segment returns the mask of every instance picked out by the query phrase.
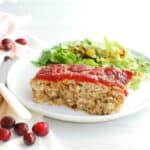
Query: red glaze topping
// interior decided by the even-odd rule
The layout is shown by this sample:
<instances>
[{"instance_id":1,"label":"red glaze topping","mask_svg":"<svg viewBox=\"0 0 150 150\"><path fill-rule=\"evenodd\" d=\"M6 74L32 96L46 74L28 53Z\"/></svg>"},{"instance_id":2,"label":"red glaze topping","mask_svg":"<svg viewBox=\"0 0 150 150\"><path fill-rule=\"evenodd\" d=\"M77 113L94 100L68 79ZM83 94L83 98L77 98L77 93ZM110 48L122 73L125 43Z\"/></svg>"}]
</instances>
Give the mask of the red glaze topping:
<instances>
[{"instance_id":1,"label":"red glaze topping","mask_svg":"<svg viewBox=\"0 0 150 150\"><path fill-rule=\"evenodd\" d=\"M124 89L128 82L132 79L133 73L130 71L124 70L120 70L113 68L108 67L102 68L93 68L88 66L76 64L71 65L59 64L50 64L50 65L40 70L35 77L35 79L45 80L47 81L51 81L55 82L65 80L65 79L78 81L81 82L85 82L100 83L107 86L116 86Z\"/></svg>"}]
</instances>

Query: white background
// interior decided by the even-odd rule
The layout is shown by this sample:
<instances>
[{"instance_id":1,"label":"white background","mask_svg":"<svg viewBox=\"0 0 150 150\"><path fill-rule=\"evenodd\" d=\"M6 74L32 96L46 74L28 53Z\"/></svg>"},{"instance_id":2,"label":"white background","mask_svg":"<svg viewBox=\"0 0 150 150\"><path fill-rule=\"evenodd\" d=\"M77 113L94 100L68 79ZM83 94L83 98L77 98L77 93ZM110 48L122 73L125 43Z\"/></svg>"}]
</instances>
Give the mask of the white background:
<instances>
[{"instance_id":1,"label":"white background","mask_svg":"<svg viewBox=\"0 0 150 150\"><path fill-rule=\"evenodd\" d=\"M31 14L33 19L29 30L43 40L47 41L50 45L61 41L86 37L101 40L104 34L113 39L118 40L127 47L138 50L142 52L150 53L150 1L148 0L42 0L30 0L26 1L24 0L13 3L8 2L0 5L0 10L11 12L18 15L22 15ZM86 124L68 123L50 119L51 127L57 137L68 150L110 150L150 150L150 141L149 143L150 135L150 108L147 108L146 110L126 118L110 122L91 124Z\"/></svg>"},{"instance_id":2,"label":"white background","mask_svg":"<svg viewBox=\"0 0 150 150\"><path fill-rule=\"evenodd\" d=\"M51 45L51 42L59 42L63 40L69 40L70 38L89 37L93 38L94 37L98 39L102 37L104 34L111 38L118 40L122 43L129 47L143 50L144 49L148 50L150 48L149 44L150 34L150 4L149 0L18 0L18 3L5 3L0 6L0 10L4 10L10 12L20 15L31 14L33 18L32 27L31 26L32 31L38 35L42 39L48 41Z\"/></svg>"}]
</instances>

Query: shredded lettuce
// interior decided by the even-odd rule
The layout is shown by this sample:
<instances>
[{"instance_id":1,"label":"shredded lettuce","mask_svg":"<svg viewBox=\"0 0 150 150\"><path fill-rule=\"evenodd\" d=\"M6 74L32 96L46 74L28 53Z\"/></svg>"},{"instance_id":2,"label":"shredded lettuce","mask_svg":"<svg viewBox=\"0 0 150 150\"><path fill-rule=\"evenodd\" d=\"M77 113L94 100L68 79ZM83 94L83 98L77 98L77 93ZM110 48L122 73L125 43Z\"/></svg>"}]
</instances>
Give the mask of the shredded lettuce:
<instances>
[{"instance_id":1,"label":"shredded lettuce","mask_svg":"<svg viewBox=\"0 0 150 150\"><path fill-rule=\"evenodd\" d=\"M99 66L93 59L85 58L77 62L77 64L83 64L91 66L98 67Z\"/></svg>"},{"instance_id":2,"label":"shredded lettuce","mask_svg":"<svg viewBox=\"0 0 150 150\"><path fill-rule=\"evenodd\" d=\"M42 53L39 59L33 62L34 65L41 67L41 66L45 66L52 63L57 64L83 64L95 67L113 67L122 69L126 69L131 71L134 73L134 77L130 84L130 88L135 89L137 89L140 85L141 81L150 78L150 60L142 56L136 56L131 52L133 51L128 50L122 46L122 45L115 41L113 41L109 40L105 35L103 44L87 39L86 39L79 41L64 42L53 47L48 49L45 49Z\"/></svg>"},{"instance_id":3,"label":"shredded lettuce","mask_svg":"<svg viewBox=\"0 0 150 150\"><path fill-rule=\"evenodd\" d=\"M67 64L71 64L75 63L79 60L79 56L76 55L70 51L69 51L66 49L57 48L55 51L49 50L42 51L44 52L42 54L38 61L33 61L33 63L37 66L42 67L40 66L45 66L52 63L57 64L62 63Z\"/></svg>"},{"instance_id":4,"label":"shredded lettuce","mask_svg":"<svg viewBox=\"0 0 150 150\"><path fill-rule=\"evenodd\" d=\"M135 75L130 84L130 88L133 90L137 90L140 86L141 82L141 79L136 76Z\"/></svg>"},{"instance_id":5,"label":"shredded lettuce","mask_svg":"<svg viewBox=\"0 0 150 150\"><path fill-rule=\"evenodd\" d=\"M45 66L51 63L50 58L51 60L51 51L49 50L44 50L41 55L39 59L37 60L39 61L32 61L33 64L39 67L44 66Z\"/></svg>"}]
</instances>

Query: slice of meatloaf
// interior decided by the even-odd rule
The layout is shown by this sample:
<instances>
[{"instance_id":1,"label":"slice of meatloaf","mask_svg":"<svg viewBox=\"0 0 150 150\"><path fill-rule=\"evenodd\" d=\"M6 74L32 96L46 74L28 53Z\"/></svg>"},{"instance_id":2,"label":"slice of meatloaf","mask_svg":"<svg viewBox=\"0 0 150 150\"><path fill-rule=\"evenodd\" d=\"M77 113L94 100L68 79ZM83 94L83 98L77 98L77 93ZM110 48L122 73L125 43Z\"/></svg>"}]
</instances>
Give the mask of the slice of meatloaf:
<instances>
[{"instance_id":1,"label":"slice of meatloaf","mask_svg":"<svg viewBox=\"0 0 150 150\"><path fill-rule=\"evenodd\" d=\"M83 65L76 64L72 65L56 64L52 64L39 70L39 71L31 81L32 92L33 94L33 99L37 102L50 102L50 104L55 104L60 105L64 104L74 109L78 109L83 110L91 114L102 114L100 115L109 114L119 111L124 101L127 92L127 83L131 80L132 76L132 72L124 70L120 70L113 68L93 68Z\"/></svg>"}]
</instances>

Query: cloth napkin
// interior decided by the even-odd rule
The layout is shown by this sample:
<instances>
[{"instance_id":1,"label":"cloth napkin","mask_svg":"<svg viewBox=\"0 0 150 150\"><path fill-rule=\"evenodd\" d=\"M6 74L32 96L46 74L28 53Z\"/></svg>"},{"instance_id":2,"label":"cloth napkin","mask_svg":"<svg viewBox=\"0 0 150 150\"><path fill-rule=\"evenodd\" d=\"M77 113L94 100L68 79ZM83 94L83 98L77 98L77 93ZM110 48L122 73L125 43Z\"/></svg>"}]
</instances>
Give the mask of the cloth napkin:
<instances>
[{"instance_id":1,"label":"cloth napkin","mask_svg":"<svg viewBox=\"0 0 150 150\"><path fill-rule=\"evenodd\" d=\"M9 36L22 29L30 22L31 18L31 16L30 15L22 16L18 17L20 16L16 16L8 13L2 12L0 10L0 28L1 26L0 31L0 38L7 37L5 36Z\"/></svg>"},{"instance_id":2,"label":"cloth napkin","mask_svg":"<svg viewBox=\"0 0 150 150\"><path fill-rule=\"evenodd\" d=\"M0 40L7 37L8 38L15 39L19 37L23 37L26 39L27 39L28 44L26 46L16 45L16 49L10 52L10 57L13 53L14 56L21 57L25 54L27 54L31 51L37 50L43 48L44 44L43 42L36 37L32 36L26 32L24 28L29 22L30 19L31 21L31 17L29 16L17 16L10 14L2 12L0 12ZM16 150L23 150L28 148L28 150L61 150L63 149L61 145L56 138L50 128L50 133L45 137L43 138L37 137L36 143L32 146L28 146L27 148L23 142L23 141L22 137L15 136L15 134L13 134L13 136L10 141L4 143L0 142L0 150L12 150L13 147ZM44 120L44 118L42 115L32 112L33 117L32 118L31 120L27 121L24 122L27 122L30 126L30 130L32 126L35 122L36 122ZM18 115L13 112L9 106L8 107L6 115L10 115L14 117L17 121L24 121L24 120L18 117ZM0 65L1 65L3 54L4 53L0 51ZM1 73L1 69L0 71L1 75L5 75L5 72Z\"/></svg>"}]
</instances>

